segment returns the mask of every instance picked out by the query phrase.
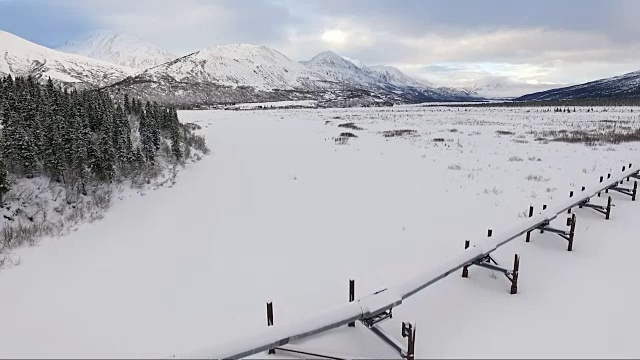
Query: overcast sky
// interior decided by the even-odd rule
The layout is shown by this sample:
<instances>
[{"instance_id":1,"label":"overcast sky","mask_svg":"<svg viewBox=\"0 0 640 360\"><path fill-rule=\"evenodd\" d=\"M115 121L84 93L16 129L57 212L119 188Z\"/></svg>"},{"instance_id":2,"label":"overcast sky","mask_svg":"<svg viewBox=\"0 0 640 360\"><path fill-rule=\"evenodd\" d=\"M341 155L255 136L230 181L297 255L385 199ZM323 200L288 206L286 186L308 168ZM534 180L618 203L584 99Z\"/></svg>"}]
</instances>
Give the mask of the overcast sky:
<instances>
[{"instance_id":1,"label":"overcast sky","mask_svg":"<svg viewBox=\"0 0 640 360\"><path fill-rule=\"evenodd\" d=\"M106 29L128 31L179 54L185 54L214 45L240 42L266 45L275 48L294 60L306 60L325 49L370 65L378 64L393 65L407 73L440 85L459 86L477 82L502 83L521 93L612 76L640 69L640 1L630 0L307 0L21 0L0 0L0 28L45 46L54 47L98 29Z\"/></svg>"}]
</instances>

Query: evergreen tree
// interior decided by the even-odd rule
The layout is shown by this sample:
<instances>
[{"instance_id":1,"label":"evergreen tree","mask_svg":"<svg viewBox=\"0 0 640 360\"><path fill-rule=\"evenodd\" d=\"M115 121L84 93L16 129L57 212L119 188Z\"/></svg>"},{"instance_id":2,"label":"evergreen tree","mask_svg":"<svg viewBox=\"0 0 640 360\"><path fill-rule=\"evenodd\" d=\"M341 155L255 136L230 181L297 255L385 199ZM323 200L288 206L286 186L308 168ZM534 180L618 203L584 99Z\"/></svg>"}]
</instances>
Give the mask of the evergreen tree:
<instances>
[{"instance_id":1,"label":"evergreen tree","mask_svg":"<svg viewBox=\"0 0 640 360\"><path fill-rule=\"evenodd\" d=\"M153 153L160 149L160 132L159 123L157 119L157 116L154 105L147 101L145 109L145 114L151 143L153 147Z\"/></svg>"},{"instance_id":2,"label":"evergreen tree","mask_svg":"<svg viewBox=\"0 0 640 360\"><path fill-rule=\"evenodd\" d=\"M69 167L74 180L76 180L82 193L86 195L86 186L89 179L90 173L89 169L90 165L90 150L92 149L91 138L88 125L82 118L76 116L72 122L73 132L73 140L72 145L73 155Z\"/></svg>"},{"instance_id":3,"label":"evergreen tree","mask_svg":"<svg viewBox=\"0 0 640 360\"><path fill-rule=\"evenodd\" d=\"M117 159L121 167L131 162L132 158L132 154L131 129L129 123L122 106L118 105L114 115L114 121L113 144Z\"/></svg>"},{"instance_id":4,"label":"evergreen tree","mask_svg":"<svg viewBox=\"0 0 640 360\"><path fill-rule=\"evenodd\" d=\"M109 181L113 180L116 174L115 170L116 157L113 145L113 118L109 116L105 116L102 124L97 134L96 154L93 160L92 169L95 176L104 181Z\"/></svg>"},{"instance_id":5,"label":"evergreen tree","mask_svg":"<svg viewBox=\"0 0 640 360\"><path fill-rule=\"evenodd\" d=\"M180 125L175 107L166 113L168 114L167 118L170 119L170 130L171 150L174 157L176 161L182 160L183 156L181 147L180 134Z\"/></svg>"},{"instance_id":6,"label":"evergreen tree","mask_svg":"<svg viewBox=\"0 0 640 360\"><path fill-rule=\"evenodd\" d=\"M9 184L7 168L3 158L1 156L0 159L0 206L4 205L3 204L3 197L9 190L10 189Z\"/></svg>"},{"instance_id":7,"label":"evergreen tree","mask_svg":"<svg viewBox=\"0 0 640 360\"><path fill-rule=\"evenodd\" d=\"M127 115L131 114L131 104L130 99L128 94L125 94L124 97L124 110Z\"/></svg>"},{"instance_id":8,"label":"evergreen tree","mask_svg":"<svg viewBox=\"0 0 640 360\"><path fill-rule=\"evenodd\" d=\"M144 160L149 163L155 163L155 150L153 141L152 126L150 121L146 114L143 111L140 116L140 124L139 126L141 151L143 156Z\"/></svg>"}]
</instances>

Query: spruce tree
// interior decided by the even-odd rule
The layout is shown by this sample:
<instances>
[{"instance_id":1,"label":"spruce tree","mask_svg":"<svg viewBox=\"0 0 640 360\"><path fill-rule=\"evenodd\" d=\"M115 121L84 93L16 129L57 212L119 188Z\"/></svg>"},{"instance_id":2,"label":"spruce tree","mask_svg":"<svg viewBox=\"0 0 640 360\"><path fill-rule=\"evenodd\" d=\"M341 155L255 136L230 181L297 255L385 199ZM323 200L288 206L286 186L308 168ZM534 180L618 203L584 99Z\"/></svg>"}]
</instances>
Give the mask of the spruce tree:
<instances>
[{"instance_id":1,"label":"spruce tree","mask_svg":"<svg viewBox=\"0 0 640 360\"><path fill-rule=\"evenodd\" d=\"M86 186L89 180L90 173L89 169L90 165L90 149L92 149L91 136L87 122L77 116L72 123L74 131L72 148L73 146L73 155L71 163L69 164L72 175L77 182L82 193L86 195Z\"/></svg>"},{"instance_id":2,"label":"spruce tree","mask_svg":"<svg viewBox=\"0 0 640 360\"><path fill-rule=\"evenodd\" d=\"M131 113L131 103L129 97L129 95L125 93L124 98L124 110L127 115Z\"/></svg>"},{"instance_id":3,"label":"spruce tree","mask_svg":"<svg viewBox=\"0 0 640 360\"><path fill-rule=\"evenodd\" d=\"M155 153L152 130L152 125L149 119L143 111L140 115L140 122L139 127L141 151L143 156L144 160L149 163L155 163Z\"/></svg>"},{"instance_id":4,"label":"spruce tree","mask_svg":"<svg viewBox=\"0 0 640 360\"><path fill-rule=\"evenodd\" d=\"M170 125L170 130L171 150L174 157L176 161L182 161L183 155L181 148L180 134L181 134L180 128L180 124L178 118L176 110L172 108L171 110L167 112Z\"/></svg>"},{"instance_id":5,"label":"spruce tree","mask_svg":"<svg viewBox=\"0 0 640 360\"><path fill-rule=\"evenodd\" d=\"M6 166L4 159L0 156L0 206L3 206L3 200L4 194L6 194L9 190L10 189L7 169Z\"/></svg>"},{"instance_id":6,"label":"spruce tree","mask_svg":"<svg viewBox=\"0 0 640 360\"><path fill-rule=\"evenodd\" d=\"M113 145L113 118L107 115L105 117L97 134L96 153L93 161L92 168L94 175L103 181L110 181L114 179L116 174L115 163L116 165L116 157Z\"/></svg>"},{"instance_id":7,"label":"spruce tree","mask_svg":"<svg viewBox=\"0 0 640 360\"><path fill-rule=\"evenodd\" d=\"M129 122L124 110L121 105L118 105L114 115L114 122L113 143L118 163L122 166L126 165L132 161L132 153L131 130Z\"/></svg>"},{"instance_id":8,"label":"spruce tree","mask_svg":"<svg viewBox=\"0 0 640 360\"><path fill-rule=\"evenodd\" d=\"M152 103L148 102L146 104L145 114L149 131L150 140L153 147L153 152L159 151L160 147L160 133L159 122L157 118L156 108Z\"/></svg>"}]
</instances>

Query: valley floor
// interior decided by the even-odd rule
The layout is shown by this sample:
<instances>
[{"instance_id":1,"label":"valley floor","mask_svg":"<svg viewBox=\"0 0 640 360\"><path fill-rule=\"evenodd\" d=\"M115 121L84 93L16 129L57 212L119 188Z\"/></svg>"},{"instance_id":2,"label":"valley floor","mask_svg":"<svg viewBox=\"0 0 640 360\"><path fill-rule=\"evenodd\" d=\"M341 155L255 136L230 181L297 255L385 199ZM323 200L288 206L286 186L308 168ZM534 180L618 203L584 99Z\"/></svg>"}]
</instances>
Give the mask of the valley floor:
<instances>
[{"instance_id":1,"label":"valley floor","mask_svg":"<svg viewBox=\"0 0 640 360\"><path fill-rule=\"evenodd\" d=\"M639 164L638 143L597 146L536 141L542 131L593 127L605 120L636 127L640 121L638 109L618 108L605 112L543 113L536 109L488 109L403 106L371 109L228 111L193 111L180 113L180 120L200 124L213 154L181 171L175 186L116 201L103 220L83 226L63 238L48 239L39 246L17 250L22 264L0 272L0 358L163 357L211 347L265 328L265 301L274 301L275 324L285 324L348 301L348 279L356 279L358 297L392 285L462 250L465 239L482 239L489 228L498 231L522 220L530 204L539 207L566 199L570 190L598 182L599 176L619 171L623 164ZM454 274L406 301L383 327L400 339L401 321L417 322L416 358L484 357L635 357L640 351L635 329L640 321L640 289L636 280L640 204L613 193L615 205L610 222L589 209L579 209L574 252L566 252L566 243L555 235L534 233L532 243L517 240L495 252L495 259L510 265L514 252L521 255L519 295L509 295L509 285L502 275L472 266L469 280ZM359 325L356 329L339 329L304 342L311 348L364 357L394 357ZM403 136L382 136L388 130L416 130ZM337 127L351 121L364 130ZM346 131L358 137L334 139ZM553 225L563 228L564 216Z\"/></svg>"}]
</instances>

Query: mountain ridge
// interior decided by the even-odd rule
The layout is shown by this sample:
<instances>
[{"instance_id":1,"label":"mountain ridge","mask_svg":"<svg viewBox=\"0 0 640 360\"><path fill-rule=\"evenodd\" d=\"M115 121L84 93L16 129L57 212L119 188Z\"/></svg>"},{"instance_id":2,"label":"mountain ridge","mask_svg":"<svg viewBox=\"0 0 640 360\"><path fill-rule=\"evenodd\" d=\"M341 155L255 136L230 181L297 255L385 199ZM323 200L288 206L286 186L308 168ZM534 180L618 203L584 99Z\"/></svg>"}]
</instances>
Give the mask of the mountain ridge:
<instances>
[{"instance_id":1,"label":"mountain ridge","mask_svg":"<svg viewBox=\"0 0 640 360\"><path fill-rule=\"evenodd\" d=\"M636 71L613 77L601 79L581 84L528 94L514 99L518 101L566 100L583 99L602 99L615 98L640 97L640 71Z\"/></svg>"},{"instance_id":2,"label":"mountain ridge","mask_svg":"<svg viewBox=\"0 0 640 360\"><path fill-rule=\"evenodd\" d=\"M215 106L226 103L288 101L293 100L316 100L323 104L334 104L331 106L367 106L385 104L414 103L432 101L469 101L472 97L458 89L433 88L407 76L397 69L390 67L376 67L372 69L362 65L358 65L330 51L324 51L307 61L295 62L276 50L262 45L244 44L229 44L209 47L161 65L155 66L110 87L111 91L131 91L137 96L144 97L182 107L200 107Z\"/></svg>"},{"instance_id":3,"label":"mountain ridge","mask_svg":"<svg viewBox=\"0 0 640 360\"><path fill-rule=\"evenodd\" d=\"M51 49L26 40L8 32L0 30L0 73L15 76L32 76L38 79L43 80L49 77L59 83L83 87L96 87L105 86L121 80L136 73L132 69L74 54L70 54Z\"/></svg>"},{"instance_id":4,"label":"mountain ridge","mask_svg":"<svg viewBox=\"0 0 640 360\"><path fill-rule=\"evenodd\" d=\"M119 65L136 69L142 70L168 62L177 58L178 56L163 48L153 44L144 41L135 35L125 32L97 31L86 36L74 41L68 41L62 46L57 48L59 51L76 54Z\"/></svg>"}]
</instances>

